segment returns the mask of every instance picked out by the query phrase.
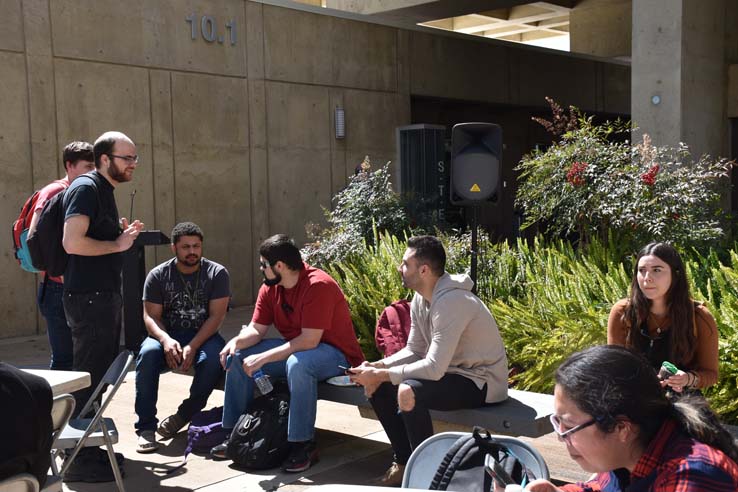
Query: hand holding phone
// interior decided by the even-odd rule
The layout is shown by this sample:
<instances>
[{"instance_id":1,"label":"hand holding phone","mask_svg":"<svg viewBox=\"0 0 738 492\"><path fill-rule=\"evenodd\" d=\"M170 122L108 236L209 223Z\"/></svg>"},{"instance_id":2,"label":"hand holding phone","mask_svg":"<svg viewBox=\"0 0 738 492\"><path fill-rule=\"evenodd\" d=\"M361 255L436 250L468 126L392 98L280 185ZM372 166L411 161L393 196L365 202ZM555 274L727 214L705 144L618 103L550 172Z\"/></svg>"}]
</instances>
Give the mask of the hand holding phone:
<instances>
[{"instance_id":1,"label":"hand holding phone","mask_svg":"<svg viewBox=\"0 0 738 492\"><path fill-rule=\"evenodd\" d=\"M500 463L489 454L485 455L485 471L490 475L497 485L504 490L507 485L518 484L512 478L504 469Z\"/></svg>"},{"instance_id":2,"label":"hand holding phone","mask_svg":"<svg viewBox=\"0 0 738 492\"><path fill-rule=\"evenodd\" d=\"M351 369L351 368L340 365L338 365L339 368L343 370L346 375L348 375L352 374Z\"/></svg>"}]
</instances>

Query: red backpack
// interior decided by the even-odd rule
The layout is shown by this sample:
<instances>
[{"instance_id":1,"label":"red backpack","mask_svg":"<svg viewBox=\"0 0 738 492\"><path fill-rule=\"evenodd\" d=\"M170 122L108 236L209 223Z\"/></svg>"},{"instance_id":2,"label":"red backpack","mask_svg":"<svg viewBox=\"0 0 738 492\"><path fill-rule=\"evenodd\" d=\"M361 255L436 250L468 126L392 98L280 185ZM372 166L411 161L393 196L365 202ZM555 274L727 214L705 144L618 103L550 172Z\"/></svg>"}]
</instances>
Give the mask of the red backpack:
<instances>
[{"instance_id":1,"label":"red backpack","mask_svg":"<svg viewBox=\"0 0 738 492\"><path fill-rule=\"evenodd\" d=\"M377 323L375 331L375 342L377 347L384 357L390 356L406 346L411 324L410 307L410 302L406 300L394 301L390 306L384 309Z\"/></svg>"},{"instance_id":2,"label":"red backpack","mask_svg":"<svg viewBox=\"0 0 738 492\"><path fill-rule=\"evenodd\" d=\"M25 202L18 217L14 222L12 226L12 233L14 253L16 258L23 269L32 273L38 273L40 270L34 266L27 244L28 231L39 196L40 190L36 190ZM59 184L63 187L60 191L64 191L69 184L63 180L56 180L53 182Z\"/></svg>"},{"instance_id":3,"label":"red backpack","mask_svg":"<svg viewBox=\"0 0 738 492\"><path fill-rule=\"evenodd\" d=\"M14 253L22 269L34 273L40 271L34 267L31 261L26 242L28 230L35 207L39 197L39 191L35 191L25 202L18 217L14 222L12 226L12 233Z\"/></svg>"}]
</instances>

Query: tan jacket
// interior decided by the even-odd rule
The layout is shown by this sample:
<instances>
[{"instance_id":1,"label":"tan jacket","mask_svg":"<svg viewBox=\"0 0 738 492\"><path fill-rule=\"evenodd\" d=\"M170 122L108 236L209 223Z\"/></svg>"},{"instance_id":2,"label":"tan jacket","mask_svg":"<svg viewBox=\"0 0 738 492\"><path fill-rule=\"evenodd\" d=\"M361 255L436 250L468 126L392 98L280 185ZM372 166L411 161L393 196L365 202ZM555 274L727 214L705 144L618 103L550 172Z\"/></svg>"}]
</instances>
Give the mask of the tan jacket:
<instances>
[{"instance_id":1,"label":"tan jacket","mask_svg":"<svg viewBox=\"0 0 738 492\"><path fill-rule=\"evenodd\" d=\"M466 275L451 275L445 272L435 285L430 305L418 292L414 295L411 305L411 327L406 348L381 361L389 368L391 382L396 385L407 379L439 380L446 373L459 374L472 380L480 388L487 384L486 403L498 402L507 399L507 382L508 370L505 349L495 319L481 300L470 291L474 282Z\"/></svg>"}]
</instances>

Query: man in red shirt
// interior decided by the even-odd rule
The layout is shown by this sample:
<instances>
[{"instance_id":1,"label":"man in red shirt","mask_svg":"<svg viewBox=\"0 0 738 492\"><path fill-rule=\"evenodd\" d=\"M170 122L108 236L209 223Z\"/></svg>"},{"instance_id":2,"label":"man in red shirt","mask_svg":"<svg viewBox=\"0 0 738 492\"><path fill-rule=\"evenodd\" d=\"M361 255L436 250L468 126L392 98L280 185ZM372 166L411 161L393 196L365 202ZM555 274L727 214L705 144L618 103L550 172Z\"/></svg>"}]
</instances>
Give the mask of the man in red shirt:
<instances>
[{"instance_id":1,"label":"man in red shirt","mask_svg":"<svg viewBox=\"0 0 738 492\"><path fill-rule=\"evenodd\" d=\"M347 302L339 286L328 274L303 262L298 249L287 235L279 234L266 239L260 246L260 266L265 280L260 289L251 323L244 326L239 334L228 342L220 354L223 367L227 369L223 422L223 429L232 429L241 414L248 410L254 391L254 374L259 370L273 378L286 378L290 387L291 399L288 427L288 441L292 443L292 449L282 468L287 472L302 472L318 460L317 446L314 440L318 382L344 373L343 367L355 366L363 361L364 357L354 331ZM224 458L227 442L212 448L211 455L217 458ZM268 328L273 324L283 338L271 339L265 338Z\"/></svg>"},{"instance_id":2,"label":"man in red shirt","mask_svg":"<svg viewBox=\"0 0 738 492\"><path fill-rule=\"evenodd\" d=\"M43 293L43 285L40 286L37 298L39 309L47 324L47 331L51 349L50 370L72 370L73 362L73 353L71 332L66 320L62 302L63 290L63 277L50 277ZM63 161L66 173L63 179L53 181L40 190L29 226L29 236L36 229L40 215L46 202L56 194L66 189L77 176L95 170L92 144L85 142L75 141L68 144L63 151ZM42 279L45 274L41 272Z\"/></svg>"}]
</instances>

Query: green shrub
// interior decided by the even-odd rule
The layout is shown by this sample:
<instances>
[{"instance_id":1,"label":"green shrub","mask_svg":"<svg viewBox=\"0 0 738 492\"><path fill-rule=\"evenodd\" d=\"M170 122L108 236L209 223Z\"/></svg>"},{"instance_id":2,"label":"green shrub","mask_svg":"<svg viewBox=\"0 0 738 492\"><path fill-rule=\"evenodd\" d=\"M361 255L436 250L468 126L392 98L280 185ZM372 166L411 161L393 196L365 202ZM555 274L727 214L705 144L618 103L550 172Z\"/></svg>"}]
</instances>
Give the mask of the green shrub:
<instances>
[{"instance_id":1,"label":"green shrub","mask_svg":"<svg viewBox=\"0 0 738 492\"><path fill-rule=\"evenodd\" d=\"M522 295L484 299L490 304L506 344L510 365L521 371L512 378L519 388L550 393L553 388L553 372L572 353L592 345L605 343L607 319L611 305L626 294L630 279L628 271L621 265L602 267L598 259L592 260L588 255L576 251L567 243L560 241L546 245L538 238L530 246L521 241L516 244L516 251L506 246L502 251L518 260L516 280L521 286L518 290ZM504 273L498 269L498 276ZM596 242L592 247L600 247Z\"/></svg>"},{"instance_id":2,"label":"green shrub","mask_svg":"<svg viewBox=\"0 0 738 492\"><path fill-rule=\"evenodd\" d=\"M396 271L406 248L406 240L386 233L377 233L375 228L372 242L363 241L359 250L345 260L327 266L326 270L340 285L348 301L356 334L366 359L372 361L381 358L375 344L374 336L376 321L384 308L396 300L409 298L410 292L402 286L400 274Z\"/></svg>"},{"instance_id":3,"label":"green shrub","mask_svg":"<svg viewBox=\"0 0 738 492\"><path fill-rule=\"evenodd\" d=\"M572 352L606 342L606 326L610 309L617 300L627 296L633 269L632 257L620 260L617 248L594 239L587 246L576 249L565 241L548 241L538 238L529 243L524 242L492 244L483 236L479 241L478 294L494 314L506 346L510 366L518 371L511 379L517 388L541 392L552 392L554 371ZM706 301L716 320L720 334L720 381L705 392L713 407L725 422L738 424L738 276L738 251L734 249L725 263L713 252L686 251L683 255L695 298ZM383 233L376 234L371 244L364 242L354 255L330 266L328 270L338 281L349 301L353 321L362 347L369 361L380 357L374 345L374 329L376 320L384 307L401 298L409 298L412 293L402 287L400 276L396 270L406 247L406 239ZM470 240L469 234L440 236L447 250L447 272L468 272Z\"/></svg>"}]
</instances>

